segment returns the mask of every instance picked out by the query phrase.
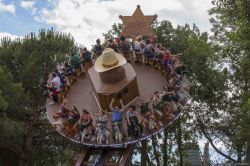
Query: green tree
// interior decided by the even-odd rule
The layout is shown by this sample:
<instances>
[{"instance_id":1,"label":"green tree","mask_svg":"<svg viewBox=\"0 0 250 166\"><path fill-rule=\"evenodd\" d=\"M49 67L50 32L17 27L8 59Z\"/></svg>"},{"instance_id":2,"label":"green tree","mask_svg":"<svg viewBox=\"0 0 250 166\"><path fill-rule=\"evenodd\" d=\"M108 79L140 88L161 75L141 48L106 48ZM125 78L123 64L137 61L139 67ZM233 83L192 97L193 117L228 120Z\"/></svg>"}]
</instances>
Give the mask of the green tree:
<instances>
[{"instance_id":1,"label":"green tree","mask_svg":"<svg viewBox=\"0 0 250 166\"><path fill-rule=\"evenodd\" d=\"M64 60L67 52L75 47L73 38L69 35L52 30L42 30L36 35L33 33L24 37L23 39L19 39L12 41L8 38L2 39L0 49L0 99L1 111L0 116L1 120L0 122L1 140L0 149L4 152L9 152L13 158L6 159L6 154L2 153L0 155L1 161L5 165L13 165L14 162L21 166L46 163L54 166L57 159L53 158L58 152L58 148L64 145L57 145L56 135L49 124L46 117L45 107L46 97L42 96L44 90L43 85L46 81L49 73L56 69L56 65Z\"/></svg>"},{"instance_id":2,"label":"green tree","mask_svg":"<svg viewBox=\"0 0 250 166\"><path fill-rule=\"evenodd\" d=\"M250 46L249 48L250 40L250 10L249 12L250 2L247 0L234 0L236 1L228 0L222 1L216 0L212 0L213 8L209 11L212 17L210 20L213 26L213 41L219 45L221 50L219 54L223 60L227 60L230 71L230 76L228 79L231 88L228 109L230 116L225 122L231 131L227 133L229 141L231 144L233 151L236 151L237 155L237 160L240 162L246 157L247 162L250 164L250 134L249 130L250 126L250 112L248 100L250 95Z\"/></svg>"},{"instance_id":3,"label":"green tree","mask_svg":"<svg viewBox=\"0 0 250 166\"><path fill-rule=\"evenodd\" d=\"M111 30L110 30L106 33L101 34L104 36L105 40L112 39L119 36L124 26L123 24L119 23L114 23L111 28Z\"/></svg>"},{"instance_id":4,"label":"green tree","mask_svg":"<svg viewBox=\"0 0 250 166\"><path fill-rule=\"evenodd\" d=\"M174 136L175 139L170 140L179 140L175 143L180 147L178 152L180 164L182 163L182 157L185 156L186 152L190 147L194 147L199 138L198 134L199 132L201 137L203 134L200 130L200 125L197 121L199 117L195 116L201 114L206 118L206 124L210 125L213 120L218 120L218 109L224 108L225 104L225 92L228 87L225 83L227 76L227 71L220 71L216 67L219 62L219 58L216 54L216 49L214 47L213 43L209 42L207 33L201 33L195 23L191 29L189 25L177 26L177 28L173 28L170 22L164 20L155 27L155 32L157 36L157 42L162 43L166 47L170 49L173 54L183 52L182 60L187 67L190 73L189 77L193 84L190 93L193 99L192 98L193 107L183 115L181 119L181 131L177 124L172 126L178 131ZM204 122L205 118L201 120ZM165 144L168 142L164 140Z\"/></svg>"}]
</instances>

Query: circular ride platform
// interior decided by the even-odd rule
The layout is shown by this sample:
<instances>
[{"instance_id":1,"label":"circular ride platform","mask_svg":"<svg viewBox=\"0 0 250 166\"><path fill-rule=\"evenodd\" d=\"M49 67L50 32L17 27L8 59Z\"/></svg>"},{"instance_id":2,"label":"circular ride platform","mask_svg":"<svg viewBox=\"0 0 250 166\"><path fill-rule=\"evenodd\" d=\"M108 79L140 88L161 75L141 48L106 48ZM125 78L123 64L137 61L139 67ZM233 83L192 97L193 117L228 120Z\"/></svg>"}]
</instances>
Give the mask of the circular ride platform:
<instances>
[{"instance_id":1,"label":"circular ride platform","mask_svg":"<svg viewBox=\"0 0 250 166\"><path fill-rule=\"evenodd\" d=\"M67 94L68 106L76 106L80 111L84 108L89 112L93 120L93 125L96 126L96 116L93 115L100 110L98 106L97 102L94 96L92 88L90 79L87 75L83 75L72 84ZM141 64L132 64L132 66L135 70L140 94L140 99L145 99L143 100L148 101L151 99L154 92L157 91L161 92L164 86L167 82L166 78L157 70L152 67ZM77 143L89 146L102 147L120 147L128 144L132 144L138 141L141 141L150 137L154 134L160 132L165 128L173 123L179 116L181 112L176 115L174 119L163 123L163 125L152 131L145 132L143 135L138 138L128 139L128 134L126 118L126 111L124 111L123 114L122 126L124 130L123 132L124 134L122 143L118 144L113 140L112 127L112 123L111 121L112 115L108 115L108 122L107 126L111 133L109 136L109 144L99 144L95 141L88 140L81 142L79 138L67 137L63 131L57 130L61 135L68 139ZM61 108L60 102L53 105L49 105L50 99L48 99L46 105L47 112L48 118L52 125L55 121L53 117ZM133 103L134 105L137 103Z\"/></svg>"}]
</instances>

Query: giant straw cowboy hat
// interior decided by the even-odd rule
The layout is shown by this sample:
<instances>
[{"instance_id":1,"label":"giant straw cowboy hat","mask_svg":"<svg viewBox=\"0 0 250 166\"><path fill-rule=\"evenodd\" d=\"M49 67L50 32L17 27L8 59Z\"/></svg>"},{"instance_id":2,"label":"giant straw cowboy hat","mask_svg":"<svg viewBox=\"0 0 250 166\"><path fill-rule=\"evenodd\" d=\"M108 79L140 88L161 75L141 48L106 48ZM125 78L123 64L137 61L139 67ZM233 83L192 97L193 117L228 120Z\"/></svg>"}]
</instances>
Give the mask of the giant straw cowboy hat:
<instances>
[{"instance_id":1,"label":"giant straw cowboy hat","mask_svg":"<svg viewBox=\"0 0 250 166\"><path fill-rule=\"evenodd\" d=\"M123 65L127 62L125 58L121 55L117 53L112 49L111 48L107 48L103 50L102 55L98 57L95 63L94 67L97 72L104 72L115 68Z\"/></svg>"}]
</instances>

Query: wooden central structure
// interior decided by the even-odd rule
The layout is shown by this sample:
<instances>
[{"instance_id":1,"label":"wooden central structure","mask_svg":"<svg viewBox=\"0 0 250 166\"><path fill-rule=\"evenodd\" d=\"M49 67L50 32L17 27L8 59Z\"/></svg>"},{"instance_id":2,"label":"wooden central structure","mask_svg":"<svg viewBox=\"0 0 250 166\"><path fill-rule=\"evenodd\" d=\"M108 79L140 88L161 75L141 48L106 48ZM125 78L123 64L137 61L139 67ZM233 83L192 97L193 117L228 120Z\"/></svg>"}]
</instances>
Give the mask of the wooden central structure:
<instances>
[{"instance_id":1,"label":"wooden central structure","mask_svg":"<svg viewBox=\"0 0 250 166\"><path fill-rule=\"evenodd\" d=\"M144 15L142 11L141 10L140 5L137 5L137 7L132 16L119 16L120 18L123 22L125 26L121 33L121 35L125 36L126 37L131 37L132 39L136 39L136 37L140 35L143 37L149 37L154 35L152 30L150 26L151 26L154 21L156 20L157 16L158 15Z\"/></svg>"},{"instance_id":2,"label":"wooden central structure","mask_svg":"<svg viewBox=\"0 0 250 166\"><path fill-rule=\"evenodd\" d=\"M97 72L95 68L93 67L88 70L88 76L89 80L84 78L80 78L71 89L67 95L71 106L75 106L80 109L85 108L89 112L91 117L93 120L93 126L97 126L96 123L97 117L93 115L100 109L105 110L109 110L109 106L113 97L115 99L114 106L121 106L118 100L122 99L125 108L135 101L139 96L146 101L150 100L152 94L156 91L162 91L162 86L166 84L166 79L158 72L143 65L133 64L133 68L130 63L123 63L118 66L109 70L103 70L103 72ZM73 135L67 135L64 129L62 130L56 129L63 136L77 143L85 145L82 149L80 156L76 162L75 166L95 165L110 166L130 166L130 163L137 140L141 142L141 165L146 165L147 147L147 141L146 139L160 132L172 124L177 119L178 119L182 111L181 111L172 119L162 120L162 124L150 131L146 130L142 136L130 140L129 138L127 121L125 116L122 116L121 124L124 131L122 143L116 143L113 138L112 119L111 115L108 115L107 124L107 130L111 130L111 134L106 139L110 140L105 144L99 143L95 140L85 140L81 141ZM133 39L140 35L143 37L149 37L153 35L151 27L152 23L157 17L157 15L144 16L139 5L132 16L120 16L125 26L121 34L126 37L130 37ZM48 99L46 106L48 117L52 125L55 121L54 117L61 109L60 104L50 105ZM73 129L73 125L68 125ZM140 86L138 87L137 79ZM98 108L96 102L98 103L99 109ZM139 95L139 88L141 93Z\"/></svg>"},{"instance_id":3,"label":"wooden central structure","mask_svg":"<svg viewBox=\"0 0 250 166\"><path fill-rule=\"evenodd\" d=\"M118 102L121 98L125 106L129 104L135 100L139 95L136 73L131 65L132 64L127 63L122 66L124 70L124 77L121 81L114 83L108 83L102 79L103 76L99 73L93 67L88 70L88 74L90 79L94 95L99 106L102 110L109 110L109 106L113 97L115 98L115 105L121 106L119 102ZM116 73L112 73L111 76L116 77Z\"/></svg>"}]
</instances>

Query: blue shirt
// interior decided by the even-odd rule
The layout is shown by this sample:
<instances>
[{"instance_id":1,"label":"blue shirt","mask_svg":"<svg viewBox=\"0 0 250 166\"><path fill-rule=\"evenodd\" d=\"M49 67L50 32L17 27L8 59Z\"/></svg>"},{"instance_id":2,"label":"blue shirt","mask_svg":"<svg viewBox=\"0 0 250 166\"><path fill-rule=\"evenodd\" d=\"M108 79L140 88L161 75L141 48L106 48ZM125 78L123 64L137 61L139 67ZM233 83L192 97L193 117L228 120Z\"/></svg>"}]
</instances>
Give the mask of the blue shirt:
<instances>
[{"instance_id":1,"label":"blue shirt","mask_svg":"<svg viewBox=\"0 0 250 166\"><path fill-rule=\"evenodd\" d=\"M122 120L122 112L121 112L117 109L113 108L115 109L112 109L112 121L114 122L118 122Z\"/></svg>"}]
</instances>

